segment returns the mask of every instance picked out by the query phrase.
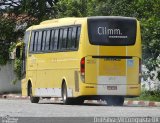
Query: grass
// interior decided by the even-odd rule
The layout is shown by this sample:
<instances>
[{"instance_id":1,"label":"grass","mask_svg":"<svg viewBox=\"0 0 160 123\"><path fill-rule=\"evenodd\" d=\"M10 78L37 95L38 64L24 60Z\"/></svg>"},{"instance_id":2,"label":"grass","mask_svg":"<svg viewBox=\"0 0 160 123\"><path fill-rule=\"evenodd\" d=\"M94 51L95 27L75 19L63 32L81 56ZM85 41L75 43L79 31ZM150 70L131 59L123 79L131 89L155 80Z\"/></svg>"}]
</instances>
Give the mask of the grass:
<instances>
[{"instance_id":1,"label":"grass","mask_svg":"<svg viewBox=\"0 0 160 123\"><path fill-rule=\"evenodd\" d=\"M160 90L156 91L143 91L145 90L142 91L140 96L135 98L128 98L125 100L140 100L149 101L153 101L160 102Z\"/></svg>"}]
</instances>

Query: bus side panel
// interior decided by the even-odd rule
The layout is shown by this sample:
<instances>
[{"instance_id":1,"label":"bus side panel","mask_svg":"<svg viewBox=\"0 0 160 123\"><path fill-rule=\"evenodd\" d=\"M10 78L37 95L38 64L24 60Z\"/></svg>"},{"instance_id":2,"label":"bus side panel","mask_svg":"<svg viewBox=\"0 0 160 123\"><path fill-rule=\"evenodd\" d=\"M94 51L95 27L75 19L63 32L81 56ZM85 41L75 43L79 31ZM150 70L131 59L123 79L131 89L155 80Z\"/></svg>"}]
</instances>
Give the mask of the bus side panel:
<instances>
[{"instance_id":1,"label":"bus side panel","mask_svg":"<svg viewBox=\"0 0 160 123\"><path fill-rule=\"evenodd\" d=\"M37 77L37 81L36 88L38 88L41 90L37 91L37 93L42 96L55 97L61 97L61 90L62 82L65 81L67 85L68 91L68 96L72 96L76 94L74 94L75 88L75 71L79 71L80 61L81 60L77 58L77 52L66 52L68 53L62 52L58 52L56 53L50 53L50 55L46 54L39 54L38 57L38 62ZM41 89L46 89L45 88L50 90L48 91L44 91Z\"/></svg>"}]
</instances>

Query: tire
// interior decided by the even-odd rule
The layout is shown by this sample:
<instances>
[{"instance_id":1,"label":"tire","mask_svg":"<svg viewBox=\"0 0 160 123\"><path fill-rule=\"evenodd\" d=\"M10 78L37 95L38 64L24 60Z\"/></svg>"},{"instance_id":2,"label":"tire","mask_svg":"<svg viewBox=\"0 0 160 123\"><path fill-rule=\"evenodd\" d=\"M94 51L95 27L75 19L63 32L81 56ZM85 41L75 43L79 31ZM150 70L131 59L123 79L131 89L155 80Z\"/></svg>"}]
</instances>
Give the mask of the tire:
<instances>
[{"instance_id":1,"label":"tire","mask_svg":"<svg viewBox=\"0 0 160 123\"><path fill-rule=\"evenodd\" d=\"M63 104L68 105L82 105L84 102L85 101L81 98L69 98L67 94L67 87L65 83L64 83L62 87L62 96Z\"/></svg>"},{"instance_id":2,"label":"tire","mask_svg":"<svg viewBox=\"0 0 160 123\"><path fill-rule=\"evenodd\" d=\"M68 97L67 92L67 87L65 82L62 86L62 96L63 104L67 105L71 104L71 101Z\"/></svg>"},{"instance_id":3,"label":"tire","mask_svg":"<svg viewBox=\"0 0 160 123\"><path fill-rule=\"evenodd\" d=\"M29 94L31 103L38 103L40 99L39 97L34 97L32 93L32 86L30 86L29 89Z\"/></svg>"},{"instance_id":4,"label":"tire","mask_svg":"<svg viewBox=\"0 0 160 123\"><path fill-rule=\"evenodd\" d=\"M113 97L109 97L106 99L107 105L112 106L123 106L124 101L124 97L120 96L111 96Z\"/></svg>"}]
</instances>

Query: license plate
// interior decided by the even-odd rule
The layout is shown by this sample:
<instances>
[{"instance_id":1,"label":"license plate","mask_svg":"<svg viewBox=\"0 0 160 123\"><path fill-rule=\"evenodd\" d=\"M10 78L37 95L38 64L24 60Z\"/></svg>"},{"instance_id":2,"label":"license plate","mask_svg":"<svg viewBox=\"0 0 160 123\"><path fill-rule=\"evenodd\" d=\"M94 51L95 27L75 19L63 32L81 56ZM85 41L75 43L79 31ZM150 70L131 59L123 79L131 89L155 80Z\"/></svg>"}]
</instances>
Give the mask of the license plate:
<instances>
[{"instance_id":1,"label":"license plate","mask_svg":"<svg viewBox=\"0 0 160 123\"><path fill-rule=\"evenodd\" d=\"M107 86L107 90L117 90L117 86Z\"/></svg>"}]
</instances>

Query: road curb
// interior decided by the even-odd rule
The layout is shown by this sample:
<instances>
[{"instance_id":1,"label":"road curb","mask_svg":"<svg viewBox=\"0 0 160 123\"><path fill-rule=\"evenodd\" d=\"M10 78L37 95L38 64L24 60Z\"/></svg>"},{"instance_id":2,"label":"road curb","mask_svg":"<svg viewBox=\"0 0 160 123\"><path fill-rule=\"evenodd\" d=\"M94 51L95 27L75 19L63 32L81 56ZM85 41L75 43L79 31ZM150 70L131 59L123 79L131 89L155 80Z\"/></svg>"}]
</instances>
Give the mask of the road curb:
<instances>
[{"instance_id":1,"label":"road curb","mask_svg":"<svg viewBox=\"0 0 160 123\"><path fill-rule=\"evenodd\" d=\"M138 106L143 106L156 107L160 107L160 102L148 101L135 101L127 100L129 101L125 101L124 104L124 105L131 106L137 105Z\"/></svg>"},{"instance_id":2,"label":"road curb","mask_svg":"<svg viewBox=\"0 0 160 123\"><path fill-rule=\"evenodd\" d=\"M124 102L124 106L143 106L156 107L160 107L160 102L148 101L137 101L127 100L125 101ZM5 99L25 99L23 100L28 99L30 98L27 96L22 96L19 94L2 94L4 95L0 95L0 98ZM90 103L99 104L106 105L106 102L99 100L101 101L93 100L85 100L85 103ZM58 98L51 98L52 101L56 102L60 102L61 100Z\"/></svg>"},{"instance_id":3,"label":"road curb","mask_svg":"<svg viewBox=\"0 0 160 123\"><path fill-rule=\"evenodd\" d=\"M29 97L27 96L23 96L15 94L2 94L4 95L0 95L0 98L7 99L29 99Z\"/></svg>"}]
</instances>

